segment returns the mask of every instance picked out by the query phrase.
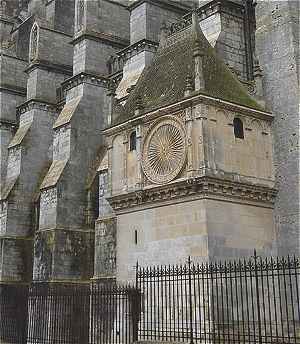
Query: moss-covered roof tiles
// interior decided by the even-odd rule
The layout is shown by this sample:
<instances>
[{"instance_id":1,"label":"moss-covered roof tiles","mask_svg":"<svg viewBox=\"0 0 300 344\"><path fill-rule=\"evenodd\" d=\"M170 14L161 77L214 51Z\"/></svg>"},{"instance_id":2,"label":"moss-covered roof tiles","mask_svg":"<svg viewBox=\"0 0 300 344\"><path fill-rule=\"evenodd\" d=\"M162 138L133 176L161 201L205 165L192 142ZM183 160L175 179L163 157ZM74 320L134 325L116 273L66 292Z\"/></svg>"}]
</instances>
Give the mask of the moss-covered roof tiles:
<instances>
[{"instance_id":1,"label":"moss-covered roof tiles","mask_svg":"<svg viewBox=\"0 0 300 344\"><path fill-rule=\"evenodd\" d=\"M220 60L200 29L199 24L194 24L168 37L165 43L159 49L151 64L143 71L135 88L130 94L128 99L124 107L124 113L123 118L119 118L118 122L125 120L134 115L134 111L139 103L146 112L181 100L184 96L187 75L189 75L193 81L195 77L195 66L193 52L197 43L203 57L203 68L205 88L198 92L205 95L224 100L248 107L258 109L262 109L251 96L249 96L246 90L222 60Z\"/></svg>"}]
</instances>

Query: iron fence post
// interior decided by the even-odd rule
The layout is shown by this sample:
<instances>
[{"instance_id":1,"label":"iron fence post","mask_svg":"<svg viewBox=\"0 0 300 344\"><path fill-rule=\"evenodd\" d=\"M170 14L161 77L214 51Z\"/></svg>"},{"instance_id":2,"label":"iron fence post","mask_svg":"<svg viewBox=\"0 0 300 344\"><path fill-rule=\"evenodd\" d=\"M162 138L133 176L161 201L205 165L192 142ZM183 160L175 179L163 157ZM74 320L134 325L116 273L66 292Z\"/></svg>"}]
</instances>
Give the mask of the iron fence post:
<instances>
[{"instance_id":1,"label":"iron fence post","mask_svg":"<svg viewBox=\"0 0 300 344\"><path fill-rule=\"evenodd\" d=\"M190 343L192 344L194 343L193 332L193 318L192 299L192 286L191 267L191 258L189 255L188 260L188 272L189 290L189 318L190 336Z\"/></svg>"},{"instance_id":2,"label":"iron fence post","mask_svg":"<svg viewBox=\"0 0 300 344\"><path fill-rule=\"evenodd\" d=\"M133 329L133 340L134 342L138 340L139 325L139 321L141 309L141 294L139 290L139 283L138 276L139 264L137 260L135 270L136 268L136 275L135 288L133 292L133 307L132 311Z\"/></svg>"},{"instance_id":3,"label":"iron fence post","mask_svg":"<svg viewBox=\"0 0 300 344\"><path fill-rule=\"evenodd\" d=\"M256 250L254 250L254 257L253 255L254 261L255 280L256 289L256 293L257 311L258 329L258 336L259 336L258 340L259 344L262 344L262 328L260 310L260 303L259 286L258 271L258 267L257 262L258 258Z\"/></svg>"}]
</instances>

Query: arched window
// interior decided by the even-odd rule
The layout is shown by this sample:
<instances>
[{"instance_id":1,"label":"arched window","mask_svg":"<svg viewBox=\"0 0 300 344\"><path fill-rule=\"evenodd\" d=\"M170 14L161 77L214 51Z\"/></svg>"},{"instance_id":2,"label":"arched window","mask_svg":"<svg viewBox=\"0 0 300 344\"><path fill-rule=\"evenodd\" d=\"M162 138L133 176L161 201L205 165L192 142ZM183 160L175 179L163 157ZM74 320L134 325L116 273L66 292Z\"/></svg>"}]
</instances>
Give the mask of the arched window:
<instances>
[{"instance_id":1,"label":"arched window","mask_svg":"<svg viewBox=\"0 0 300 344\"><path fill-rule=\"evenodd\" d=\"M133 131L130 135L129 146L129 150L132 151L136 150L136 131Z\"/></svg>"},{"instance_id":2,"label":"arched window","mask_svg":"<svg viewBox=\"0 0 300 344\"><path fill-rule=\"evenodd\" d=\"M236 117L235 119L234 117L233 124L234 130L234 134L236 138L244 139L244 132L243 123L241 119Z\"/></svg>"},{"instance_id":3,"label":"arched window","mask_svg":"<svg viewBox=\"0 0 300 344\"><path fill-rule=\"evenodd\" d=\"M38 24L34 24L34 25L31 32L30 43L30 61L32 61L36 59L37 58L38 48L39 29L37 25Z\"/></svg>"}]
</instances>

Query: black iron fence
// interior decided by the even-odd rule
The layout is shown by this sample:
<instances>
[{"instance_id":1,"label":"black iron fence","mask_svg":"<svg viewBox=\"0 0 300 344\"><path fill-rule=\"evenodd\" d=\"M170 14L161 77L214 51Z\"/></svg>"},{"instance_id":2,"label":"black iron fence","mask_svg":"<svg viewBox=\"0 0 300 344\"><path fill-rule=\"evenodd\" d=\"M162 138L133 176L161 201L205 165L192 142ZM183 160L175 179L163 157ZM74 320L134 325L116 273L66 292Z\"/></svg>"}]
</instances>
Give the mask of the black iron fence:
<instances>
[{"instance_id":1,"label":"black iron fence","mask_svg":"<svg viewBox=\"0 0 300 344\"><path fill-rule=\"evenodd\" d=\"M38 283L28 287L5 285L0 286L0 343L23 344L27 343L38 344L95 344L104 343L129 344L137 340L137 330L140 299L140 295L135 288L128 286L118 286L114 284L58 284Z\"/></svg>"},{"instance_id":2,"label":"black iron fence","mask_svg":"<svg viewBox=\"0 0 300 344\"><path fill-rule=\"evenodd\" d=\"M83 344L88 343L89 333L89 314L90 294L89 285L52 284L42 283L31 285L29 292L28 307L28 326L27 341L30 343L60 343L64 344L79 343Z\"/></svg>"},{"instance_id":3,"label":"black iron fence","mask_svg":"<svg viewBox=\"0 0 300 344\"><path fill-rule=\"evenodd\" d=\"M300 258L260 258L255 254L253 258L229 262L196 264L190 258L186 264L170 266L150 267L137 267L136 276L136 287L94 283L90 284L53 284L40 283L29 286L0 285L0 343L29 344L129 344L139 340L149 340L199 343L300 344L300 305L299 301L300 289Z\"/></svg>"},{"instance_id":4,"label":"black iron fence","mask_svg":"<svg viewBox=\"0 0 300 344\"><path fill-rule=\"evenodd\" d=\"M0 287L0 343L26 343L27 333L27 320L28 310L27 306L28 294L28 286L24 285L5 284L1 284Z\"/></svg>"},{"instance_id":5,"label":"black iron fence","mask_svg":"<svg viewBox=\"0 0 300 344\"><path fill-rule=\"evenodd\" d=\"M299 297L300 263L298 258L260 258L255 254L253 258L229 262L196 264L189 259L187 263L182 265L138 268L137 275L137 286L141 290L142 300L142 312L139 327L139 339L143 340L182 341L193 343L300 343L300 310Z\"/></svg>"}]
</instances>

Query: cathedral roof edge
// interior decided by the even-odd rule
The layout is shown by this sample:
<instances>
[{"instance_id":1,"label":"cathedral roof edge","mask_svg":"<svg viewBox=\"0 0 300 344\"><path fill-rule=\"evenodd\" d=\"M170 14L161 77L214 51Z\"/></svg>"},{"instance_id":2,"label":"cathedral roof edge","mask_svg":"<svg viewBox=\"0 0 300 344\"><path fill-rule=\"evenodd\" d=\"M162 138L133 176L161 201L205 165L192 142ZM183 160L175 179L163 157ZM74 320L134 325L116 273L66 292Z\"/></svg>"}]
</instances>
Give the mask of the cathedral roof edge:
<instances>
[{"instance_id":1,"label":"cathedral roof edge","mask_svg":"<svg viewBox=\"0 0 300 344\"><path fill-rule=\"evenodd\" d=\"M219 107L232 111L238 112L244 114L257 118L272 121L274 117L272 113L262 110L255 109L238 104L233 103L225 100L215 98L207 95L201 94L193 94L181 101L169 104L163 107L159 108L146 112L142 113L141 115L125 119L123 122L118 123L114 124L109 127L105 128L103 131L104 134L109 134L120 130L132 123L133 124L138 121L147 121L148 119L157 117L192 106L202 103L209 105L213 105Z\"/></svg>"}]
</instances>

